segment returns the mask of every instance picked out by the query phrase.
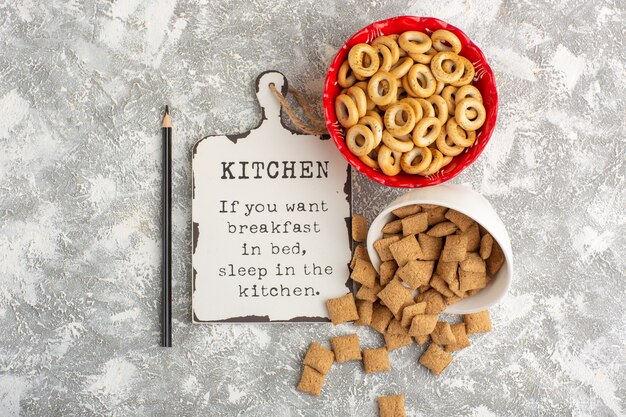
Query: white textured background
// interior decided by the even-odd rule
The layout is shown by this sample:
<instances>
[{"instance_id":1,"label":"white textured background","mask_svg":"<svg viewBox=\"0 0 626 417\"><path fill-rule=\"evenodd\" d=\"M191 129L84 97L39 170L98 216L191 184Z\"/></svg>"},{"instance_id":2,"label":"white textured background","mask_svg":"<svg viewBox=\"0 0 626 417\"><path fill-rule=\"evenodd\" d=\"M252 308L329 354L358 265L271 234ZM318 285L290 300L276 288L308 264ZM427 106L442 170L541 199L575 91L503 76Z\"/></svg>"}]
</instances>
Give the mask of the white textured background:
<instances>
[{"instance_id":1,"label":"white textured background","mask_svg":"<svg viewBox=\"0 0 626 417\"><path fill-rule=\"evenodd\" d=\"M243 0L229 1L20 1L0 2L0 380L0 415L59 416L109 415L130 416L192 415L215 416L374 416L376 396L404 392L409 416L468 416L533 415L613 416L626 414L625 189L625 6L623 1L448 1L308 2ZM251 83L262 70L278 69L313 99L320 96L324 72L337 48L354 32L372 21L400 14L433 15L458 26L483 48L497 76L501 102L498 126L483 156L455 181L470 183L493 203L512 235L517 271L510 295L493 312L495 332L473 338L473 347L461 352L439 380L416 364L420 349L415 346L391 353L394 372L364 377L357 362L333 368L320 399L295 393L301 357L310 341L349 331L324 325L190 325L190 148L202 135L245 132L260 119ZM158 349L160 146L160 110L167 101L174 109L174 344L173 350ZM354 183L355 210L371 217L400 191L383 188L357 176ZM364 346L381 345L378 336L359 328Z\"/></svg>"}]
</instances>

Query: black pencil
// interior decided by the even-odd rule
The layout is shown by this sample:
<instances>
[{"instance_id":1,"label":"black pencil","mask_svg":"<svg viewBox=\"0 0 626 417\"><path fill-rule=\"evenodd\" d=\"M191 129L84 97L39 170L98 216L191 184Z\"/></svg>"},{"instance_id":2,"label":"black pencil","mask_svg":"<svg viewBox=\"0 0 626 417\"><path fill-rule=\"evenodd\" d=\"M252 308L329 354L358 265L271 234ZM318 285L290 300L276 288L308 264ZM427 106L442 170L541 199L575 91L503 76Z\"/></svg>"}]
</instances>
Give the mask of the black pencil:
<instances>
[{"instance_id":1,"label":"black pencil","mask_svg":"<svg viewBox=\"0 0 626 417\"><path fill-rule=\"evenodd\" d=\"M166 106L162 124L163 154L162 177L162 302L161 306L162 316L162 324L161 347L172 347L171 322L171 150L172 128L168 105Z\"/></svg>"}]
</instances>

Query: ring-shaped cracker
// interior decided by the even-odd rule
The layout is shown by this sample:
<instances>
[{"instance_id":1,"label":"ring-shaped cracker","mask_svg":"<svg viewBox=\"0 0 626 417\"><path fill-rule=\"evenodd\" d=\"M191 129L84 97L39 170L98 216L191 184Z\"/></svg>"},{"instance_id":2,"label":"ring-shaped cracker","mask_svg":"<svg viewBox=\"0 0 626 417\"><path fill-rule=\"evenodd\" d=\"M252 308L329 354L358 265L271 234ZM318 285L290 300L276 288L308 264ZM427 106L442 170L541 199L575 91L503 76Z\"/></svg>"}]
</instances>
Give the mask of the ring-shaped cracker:
<instances>
[{"instance_id":1,"label":"ring-shaped cracker","mask_svg":"<svg viewBox=\"0 0 626 417\"><path fill-rule=\"evenodd\" d=\"M382 135L382 141L384 145L385 145L393 151L402 153L407 152L414 148L414 144L409 136L408 140L403 140L395 137L387 131L385 130Z\"/></svg>"},{"instance_id":2,"label":"ring-shaped cracker","mask_svg":"<svg viewBox=\"0 0 626 417\"><path fill-rule=\"evenodd\" d=\"M433 48L439 52L444 51L451 51L457 54L461 51L462 47L461 43L459 39L456 35L451 32L446 30L441 29L432 33L431 37L432 43ZM444 44L446 41L448 45Z\"/></svg>"},{"instance_id":3,"label":"ring-shaped cracker","mask_svg":"<svg viewBox=\"0 0 626 417\"><path fill-rule=\"evenodd\" d=\"M455 118L450 118L446 124L445 128L447 135L456 145L464 147L468 147L472 145L475 141L476 137L475 131L467 131L460 126Z\"/></svg>"},{"instance_id":4,"label":"ring-shaped cracker","mask_svg":"<svg viewBox=\"0 0 626 417\"><path fill-rule=\"evenodd\" d=\"M402 87L405 91L409 97L417 98L418 96L416 92L412 89L408 82L408 76L406 75L400 79Z\"/></svg>"},{"instance_id":5,"label":"ring-shaped cracker","mask_svg":"<svg viewBox=\"0 0 626 417\"><path fill-rule=\"evenodd\" d=\"M379 149L378 154L377 161L382 172L386 175L390 176L394 176L400 173L401 169L400 165L401 153L399 152L393 151L389 148L386 145L382 144Z\"/></svg>"},{"instance_id":6,"label":"ring-shaped cracker","mask_svg":"<svg viewBox=\"0 0 626 417\"><path fill-rule=\"evenodd\" d=\"M418 98L414 100L422 107L423 113L422 111L423 115L422 118L427 117L435 117L435 111L431 103L426 100L422 98Z\"/></svg>"},{"instance_id":7,"label":"ring-shaped cracker","mask_svg":"<svg viewBox=\"0 0 626 417\"><path fill-rule=\"evenodd\" d=\"M432 159L432 151L427 147L415 147L410 151L403 154L401 158L401 167L403 171L409 174L417 174L425 170L430 166ZM416 163L416 161L420 161Z\"/></svg>"},{"instance_id":8,"label":"ring-shaped cracker","mask_svg":"<svg viewBox=\"0 0 626 417\"><path fill-rule=\"evenodd\" d=\"M427 52L420 54L409 54L409 55L415 62L427 65L430 64L431 61L434 56L437 52L434 48L431 47Z\"/></svg>"},{"instance_id":9,"label":"ring-shaped cracker","mask_svg":"<svg viewBox=\"0 0 626 417\"><path fill-rule=\"evenodd\" d=\"M455 71L456 65L454 61L448 60L444 60L442 63L442 69L447 73L451 73Z\"/></svg>"},{"instance_id":10,"label":"ring-shaped cracker","mask_svg":"<svg viewBox=\"0 0 626 417\"><path fill-rule=\"evenodd\" d=\"M369 154L364 156L358 157L361 162L367 166L375 170L380 170L380 168L376 159L369 156Z\"/></svg>"},{"instance_id":11,"label":"ring-shaped cracker","mask_svg":"<svg viewBox=\"0 0 626 417\"><path fill-rule=\"evenodd\" d=\"M389 72L394 75L395 78L399 79L406 75L413 65L414 61L409 57L406 57L399 60L392 68Z\"/></svg>"},{"instance_id":12,"label":"ring-shaped cracker","mask_svg":"<svg viewBox=\"0 0 626 417\"><path fill-rule=\"evenodd\" d=\"M417 123L413 131L412 135L412 139L414 143L417 147L424 147L428 146L434 142L437 138L441 131L442 126L440 120L434 117L424 117Z\"/></svg>"},{"instance_id":13,"label":"ring-shaped cracker","mask_svg":"<svg viewBox=\"0 0 626 417\"><path fill-rule=\"evenodd\" d=\"M464 69L463 62L458 55L452 52L438 52L433 58L430 64L430 68L434 77L439 80L447 84L453 83L459 80L463 73ZM446 72L443 67L444 61L452 61L453 67L448 69L454 68L452 72ZM447 66L452 64L445 64Z\"/></svg>"},{"instance_id":14,"label":"ring-shaped cracker","mask_svg":"<svg viewBox=\"0 0 626 417\"><path fill-rule=\"evenodd\" d=\"M399 55L399 59L408 56L407 52L398 46ZM398 41L400 34L393 34L389 35L386 35L391 38L397 43L398 43Z\"/></svg>"},{"instance_id":15,"label":"ring-shaped cracker","mask_svg":"<svg viewBox=\"0 0 626 417\"><path fill-rule=\"evenodd\" d=\"M453 159L453 157L451 156L444 155L440 169L440 170L451 163Z\"/></svg>"},{"instance_id":16,"label":"ring-shaped cracker","mask_svg":"<svg viewBox=\"0 0 626 417\"><path fill-rule=\"evenodd\" d=\"M358 157L365 165L375 170L380 170L377 160L378 150L379 150L379 146L378 146L373 149L368 154L364 156Z\"/></svg>"},{"instance_id":17,"label":"ring-shaped cracker","mask_svg":"<svg viewBox=\"0 0 626 417\"><path fill-rule=\"evenodd\" d=\"M455 103L457 106L459 102L466 98L473 98L483 102L482 96L479 90L475 86L471 85L466 85L461 87L456 91L455 98Z\"/></svg>"},{"instance_id":18,"label":"ring-shaped cracker","mask_svg":"<svg viewBox=\"0 0 626 417\"><path fill-rule=\"evenodd\" d=\"M442 91L440 95L445 100L448 107L448 111L450 115L454 115L455 105L455 99L458 88L451 85L447 85Z\"/></svg>"},{"instance_id":19,"label":"ring-shaped cracker","mask_svg":"<svg viewBox=\"0 0 626 417\"><path fill-rule=\"evenodd\" d=\"M357 156L366 156L374 147L374 136L371 130L367 127L360 124L356 124L347 130L346 135L346 144L351 153ZM363 138L360 144L358 138Z\"/></svg>"},{"instance_id":20,"label":"ring-shaped cracker","mask_svg":"<svg viewBox=\"0 0 626 417\"><path fill-rule=\"evenodd\" d=\"M416 115L412 108L408 103L402 102L397 102L390 105L385 112L383 120L386 130L394 136L401 136L409 134L415 126L416 120Z\"/></svg>"},{"instance_id":21,"label":"ring-shaped cracker","mask_svg":"<svg viewBox=\"0 0 626 417\"><path fill-rule=\"evenodd\" d=\"M348 61L350 66L356 77L372 77L378 70L380 63L378 52L375 48L368 44L364 43L360 43L353 46L350 50L348 56ZM366 61L365 57L368 57L370 62L366 65Z\"/></svg>"},{"instance_id":22,"label":"ring-shaped cracker","mask_svg":"<svg viewBox=\"0 0 626 417\"><path fill-rule=\"evenodd\" d=\"M371 41L372 47L379 44L383 45L387 47L391 53L393 62L392 65L398 61L400 57L400 49L398 45L397 40L390 36L381 36Z\"/></svg>"},{"instance_id":23,"label":"ring-shaped cracker","mask_svg":"<svg viewBox=\"0 0 626 417\"><path fill-rule=\"evenodd\" d=\"M409 97L409 95L405 89L401 86L399 86L397 92L397 97L396 101L400 101L405 98Z\"/></svg>"},{"instance_id":24,"label":"ring-shaped cracker","mask_svg":"<svg viewBox=\"0 0 626 417\"><path fill-rule=\"evenodd\" d=\"M350 66L347 60L342 63L339 69L337 75L337 80L339 85L343 88L348 88L355 84L357 80L354 74L351 70Z\"/></svg>"},{"instance_id":25,"label":"ring-shaped cracker","mask_svg":"<svg viewBox=\"0 0 626 417\"><path fill-rule=\"evenodd\" d=\"M482 103L483 101L482 96L479 90L475 86L471 85L465 85L460 87L455 95L455 109L457 103L464 99L469 97L474 98L478 100ZM468 109L466 113L468 118L473 119L479 114L473 109Z\"/></svg>"},{"instance_id":26,"label":"ring-shaped cracker","mask_svg":"<svg viewBox=\"0 0 626 417\"><path fill-rule=\"evenodd\" d=\"M486 111L483 105L479 100L472 98L465 98L456 104L455 113L455 117L456 121L461 127L467 131L474 131L480 128L484 123L486 119ZM470 119L471 115L467 113L471 108L477 112L476 116Z\"/></svg>"},{"instance_id":27,"label":"ring-shaped cracker","mask_svg":"<svg viewBox=\"0 0 626 417\"><path fill-rule=\"evenodd\" d=\"M373 110L369 110L366 112L366 116L371 116L377 119L381 125L381 126L383 125L383 121L382 117L378 111Z\"/></svg>"},{"instance_id":28,"label":"ring-shaped cracker","mask_svg":"<svg viewBox=\"0 0 626 417\"><path fill-rule=\"evenodd\" d=\"M426 34L422 32L416 31L406 31L399 36L398 41L399 46L408 53L419 54L425 53L431 48L432 44L431 38Z\"/></svg>"},{"instance_id":29,"label":"ring-shaped cracker","mask_svg":"<svg viewBox=\"0 0 626 417\"><path fill-rule=\"evenodd\" d=\"M373 46L377 51L382 59L380 61L379 70L385 71L389 71L395 62L389 49L389 48L381 43L373 45Z\"/></svg>"},{"instance_id":30,"label":"ring-shaped cracker","mask_svg":"<svg viewBox=\"0 0 626 417\"><path fill-rule=\"evenodd\" d=\"M432 95L425 100L432 104L435 111L435 117L437 117L441 123L442 127L448 121L449 113L446 101L442 97L438 95Z\"/></svg>"},{"instance_id":31,"label":"ring-shaped cracker","mask_svg":"<svg viewBox=\"0 0 626 417\"><path fill-rule=\"evenodd\" d=\"M366 103L367 101L366 110L368 111L373 110L376 106L376 105L367 95L367 82L365 81L360 81L356 83L353 85L363 90L366 95Z\"/></svg>"},{"instance_id":32,"label":"ring-shaped cracker","mask_svg":"<svg viewBox=\"0 0 626 417\"><path fill-rule=\"evenodd\" d=\"M417 175L426 176L433 175L442 168L444 156L439 150L431 148L431 152L433 158L428 168L421 172Z\"/></svg>"},{"instance_id":33,"label":"ring-shaped cracker","mask_svg":"<svg viewBox=\"0 0 626 417\"><path fill-rule=\"evenodd\" d=\"M473 80L475 75L475 70L473 64L466 58L462 56L458 56L463 63L464 71L461 77L455 82L450 85L457 87L459 87L470 84Z\"/></svg>"},{"instance_id":34,"label":"ring-shaped cracker","mask_svg":"<svg viewBox=\"0 0 626 417\"><path fill-rule=\"evenodd\" d=\"M423 64L416 64L411 67L406 77L407 82L413 92L419 97L426 98L434 94L437 86L437 81L428 67Z\"/></svg>"},{"instance_id":35,"label":"ring-shaped cracker","mask_svg":"<svg viewBox=\"0 0 626 417\"><path fill-rule=\"evenodd\" d=\"M350 96L344 94L340 94L335 100L335 111L337 119L341 125L345 128L349 128L355 125L358 121L359 117L359 113L355 103Z\"/></svg>"},{"instance_id":36,"label":"ring-shaped cracker","mask_svg":"<svg viewBox=\"0 0 626 417\"><path fill-rule=\"evenodd\" d=\"M367 97L365 93L360 87L352 86L347 90L345 94L349 96L354 102L357 108L360 117L364 116L367 110Z\"/></svg>"},{"instance_id":37,"label":"ring-shaped cracker","mask_svg":"<svg viewBox=\"0 0 626 417\"><path fill-rule=\"evenodd\" d=\"M374 117L369 115L365 115L359 119L358 124L364 125L370 129L374 136L374 143L373 148L377 147L380 143L382 139L383 127L380 117Z\"/></svg>"},{"instance_id":38,"label":"ring-shaped cracker","mask_svg":"<svg viewBox=\"0 0 626 417\"><path fill-rule=\"evenodd\" d=\"M391 101L391 103L386 105L382 105L378 106L378 110L384 112L393 104L409 96L403 86L399 85L397 89L396 99Z\"/></svg>"},{"instance_id":39,"label":"ring-shaped cracker","mask_svg":"<svg viewBox=\"0 0 626 417\"><path fill-rule=\"evenodd\" d=\"M441 93L445 87L447 85L441 81L437 80L435 92L434 94L437 95L441 95Z\"/></svg>"},{"instance_id":40,"label":"ring-shaped cracker","mask_svg":"<svg viewBox=\"0 0 626 417\"><path fill-rule=\"evenodd\" d=\"M401 100L400 101L400 102L409 104L413 110L415 115L415 123L417 123L423 116L423 109L419 102L415 99L411 97L408 97Z\"/></svg>"},{"instance_id":41,"label":"ring-shaped cracker","mask_svg":"<svg viewBox=\"0 0 626 417\"><path fill-rule=\"evenodd\" d=\"M463 152L463 150L466 148L458 145L452 141L449 137L447 133L447 124L446 129L442 129L440 133L435 142L437 147L440 152L446 156L456 156ZM449 141L453 143L449 143Z\"/></svg>"},{"instance_id":42,"label":"ring-shaped cracker","mask_svg":"<svg viewBox=\"0 0 626 417\"><path fill-rule=\"evenodd\" d=\"M396 99L397 95L398 81L390 72L378 71L370 78L368 85L368 95L371 100L379 106L388 105ZM380 88L383 81L387 83L387 91L381 94Z\"/></svg>"}]
</instances>

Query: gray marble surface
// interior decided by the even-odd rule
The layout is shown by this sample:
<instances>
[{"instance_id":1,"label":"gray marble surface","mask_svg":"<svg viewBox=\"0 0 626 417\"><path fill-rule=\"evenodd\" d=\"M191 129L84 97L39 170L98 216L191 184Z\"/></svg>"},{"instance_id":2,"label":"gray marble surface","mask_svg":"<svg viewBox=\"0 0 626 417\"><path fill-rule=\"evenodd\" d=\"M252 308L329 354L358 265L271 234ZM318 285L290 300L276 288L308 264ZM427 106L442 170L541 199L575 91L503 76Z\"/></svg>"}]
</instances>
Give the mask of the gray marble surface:
<instances>
[{"instance_id":1,"label":"gray marble surface","mask_svg":"<svg viewBox=\"0 0 626 417\"><path fill-rule=\"evenodd\" d=\"M626 414L625 191L625 4L619 1L492 1L486 0L341 2L157 0L40 2L23 0L0 4L0 416L61 416L108 415L125 416L375 416L377 395L405 393L408 416L462 416L538 415L611 416ZM420 349L415 346L391 353L394 372L365 377L357 362L334 368L319 399L295 392L301 358L308 344L348 330L327 325L191 325L190 320L190 148L203 135L242 132L257 124L260 117L251 84L264 69L279 69L312 100L320 96L324 72L338 47L354 32L372 21L400 14L435 15L461 28L484 50L496 74L502 103L495 135L479 160L454 181L470 184L491 201L511 233L517 268L510 294L493 310L494 332L473 338L473 346L459 353L440 379L416 364ZM159 127L161 107L167 102L172 106L175 125L174 172L174 349L158 348L160 144ZM400 191L384 188L356 175L353 186L355 211L371 217ZM364 345L377 346L383 342L367 329L358 329Z\"/></svg>"}]
</instances>

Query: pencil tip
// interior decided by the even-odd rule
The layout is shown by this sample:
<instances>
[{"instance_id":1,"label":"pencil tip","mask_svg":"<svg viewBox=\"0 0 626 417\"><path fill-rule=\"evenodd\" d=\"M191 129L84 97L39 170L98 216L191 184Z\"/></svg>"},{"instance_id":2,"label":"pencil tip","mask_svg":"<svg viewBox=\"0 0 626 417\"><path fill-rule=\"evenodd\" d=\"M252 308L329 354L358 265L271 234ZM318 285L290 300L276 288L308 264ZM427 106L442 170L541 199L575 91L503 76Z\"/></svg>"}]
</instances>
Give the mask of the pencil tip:
<instances>
[{"instance_id":1,"label":"pencil tip","mask_svg":"<svg viewBox=\"0 0 626 417\"><path fill-rule=\"evenodd\" d=\"M168 128L172 126L171 124L171 120L169 112L169 107L170 106L166 105L165 110L165 114L162 121L162 127L168 127Z\"/></svg>"}]
</instances>

